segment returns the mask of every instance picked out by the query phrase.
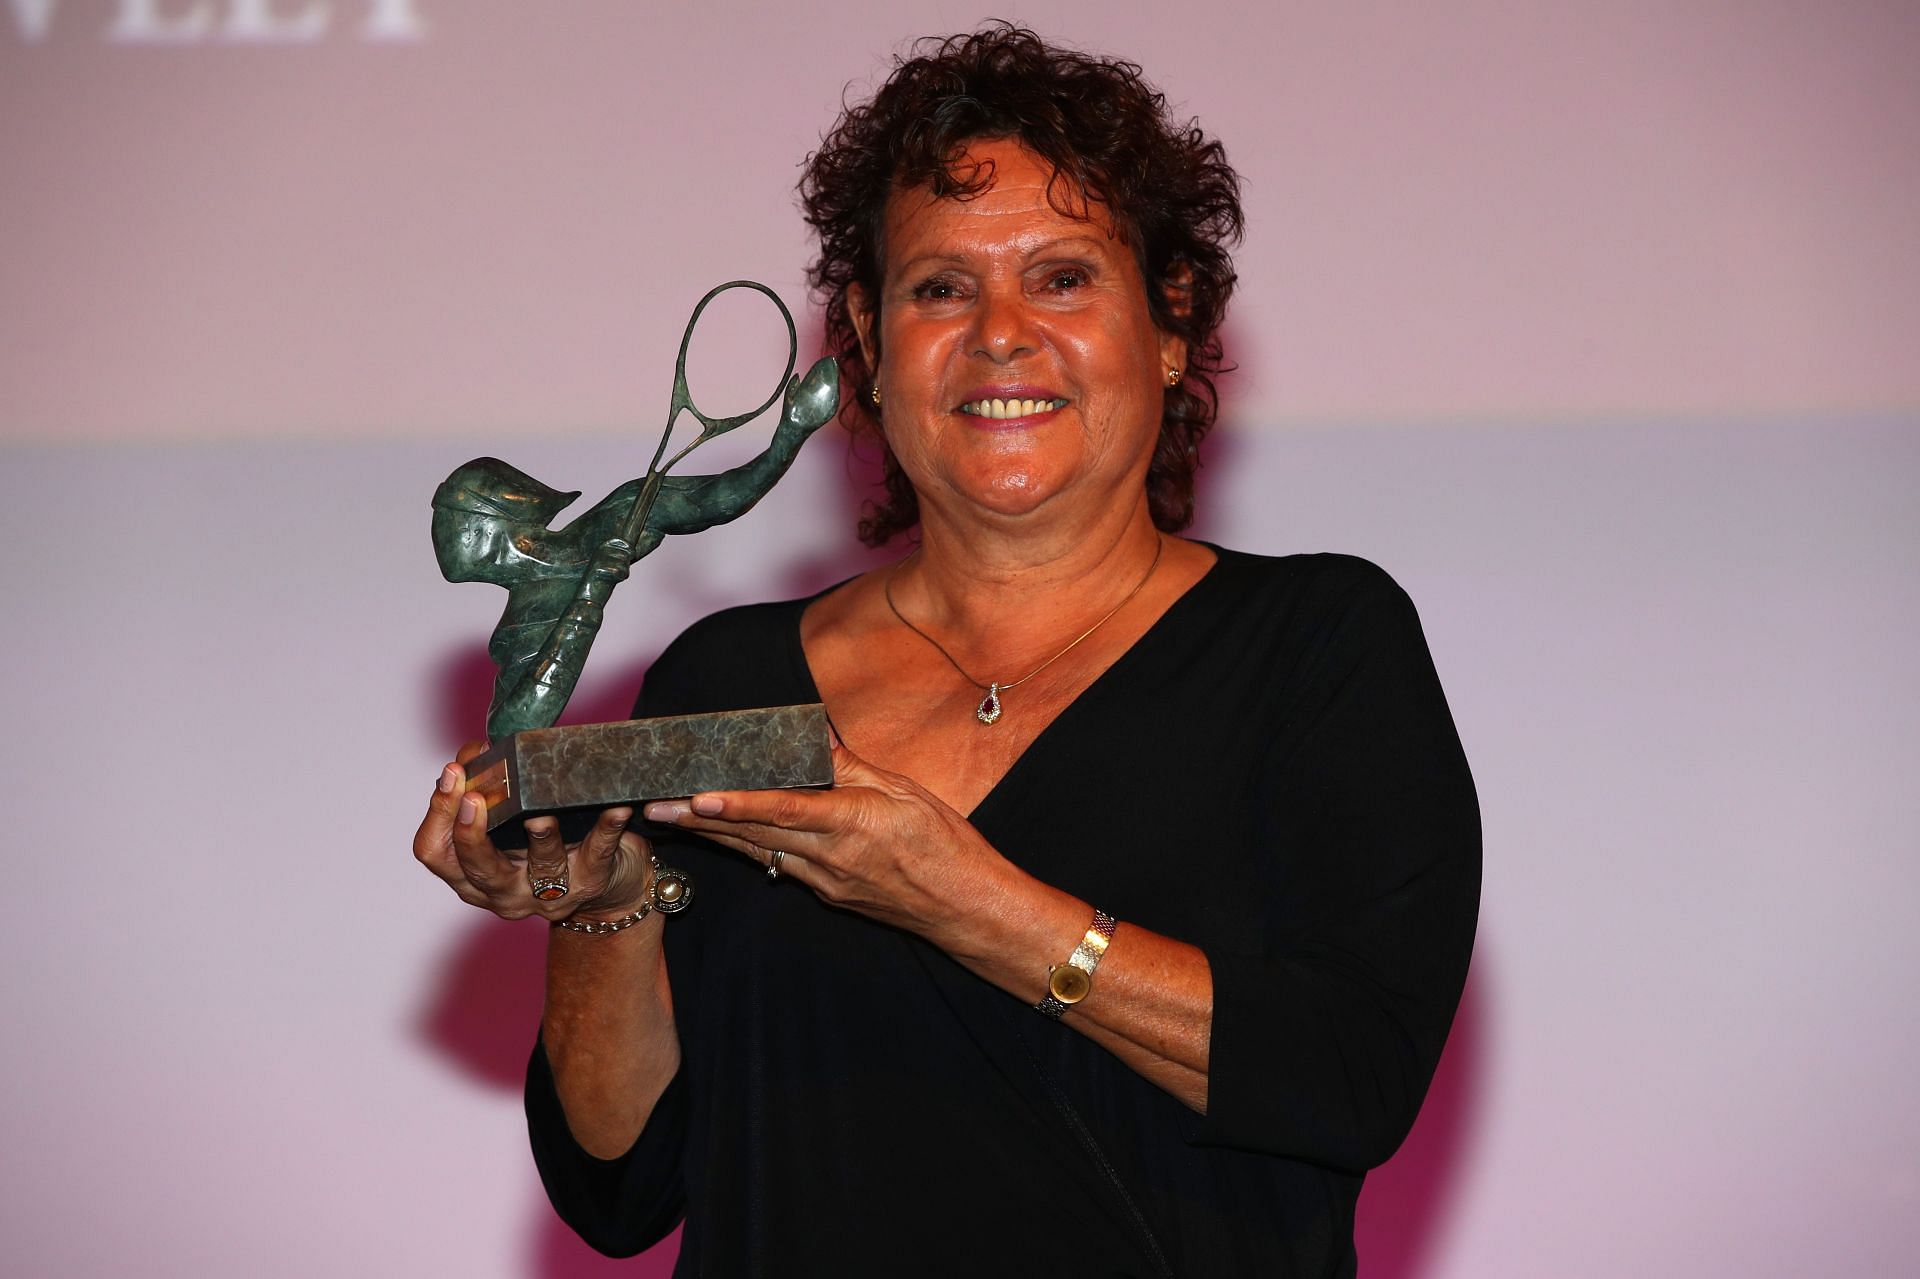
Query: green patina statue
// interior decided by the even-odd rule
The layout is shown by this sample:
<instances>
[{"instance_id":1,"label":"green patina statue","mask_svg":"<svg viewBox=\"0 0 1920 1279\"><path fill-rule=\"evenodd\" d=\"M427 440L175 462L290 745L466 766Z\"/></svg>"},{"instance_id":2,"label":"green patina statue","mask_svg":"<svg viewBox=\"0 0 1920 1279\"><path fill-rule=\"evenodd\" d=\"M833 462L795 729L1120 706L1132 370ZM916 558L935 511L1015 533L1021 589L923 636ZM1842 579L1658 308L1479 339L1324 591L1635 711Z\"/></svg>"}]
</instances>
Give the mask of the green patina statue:
<instances>
[{"instance_id":1,"label":"green patina statue","mask_svg":"<svg viewBox=\"0 0 1920 1279\"><path fill-rule=\"evenodd\" d=\"M680 347L672 406L647 474L621 486L563 529L547 527L580 493L557 491L497 458L478 458L457 468L434 494L432 536L439 567L448 581L487 581L507 588L509 601L488 645L498 672L486 730L496 744L514 732L554 725L575 687L614 586L627 576L632 562L650 553L668 535L693 533L735 519L751 508L788 470L803 442L838 411L838 370L832 358L821 358L802 378L793 376L798 341L791 315L770 288L750 281L734 281L710 291L693 310ZM692 403L684 370L691 336L705 307L721 292L741 286L771 297L786 323L790 344L789 359L772 396L751 412L724 419L709 418ZM743 465L710 476L672 477L667 471L697 446L762 414L783 394L783 413L767 450ZM684 409L702 424L699 436L662 463L677 418Z\"/></svg>"}]
</instances>

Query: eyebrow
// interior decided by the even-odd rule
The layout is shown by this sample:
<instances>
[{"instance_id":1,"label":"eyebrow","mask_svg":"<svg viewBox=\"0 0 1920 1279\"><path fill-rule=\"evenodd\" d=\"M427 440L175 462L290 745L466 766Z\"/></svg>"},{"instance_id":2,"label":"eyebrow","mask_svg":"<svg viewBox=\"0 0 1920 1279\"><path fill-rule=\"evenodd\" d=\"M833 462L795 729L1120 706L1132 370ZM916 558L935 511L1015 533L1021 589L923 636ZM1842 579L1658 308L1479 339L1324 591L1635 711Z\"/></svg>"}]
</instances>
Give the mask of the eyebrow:
<instances>
[{"instance_id":1,"label":"eyebrow","mask_svg":"<svg viewBox=\"0 0 1920 1279\"><path fill-rule=\"evenodd\" d=\"M1069 234L1048 240L1028 251L1025 256L1029 262L1076 246L1103 252L1109 240L1081 234ZM968 261L966 255L935 251L901 259L894 265L901 274L914 273L937 264L962 265Z\"/></svg>"}]
</instances>

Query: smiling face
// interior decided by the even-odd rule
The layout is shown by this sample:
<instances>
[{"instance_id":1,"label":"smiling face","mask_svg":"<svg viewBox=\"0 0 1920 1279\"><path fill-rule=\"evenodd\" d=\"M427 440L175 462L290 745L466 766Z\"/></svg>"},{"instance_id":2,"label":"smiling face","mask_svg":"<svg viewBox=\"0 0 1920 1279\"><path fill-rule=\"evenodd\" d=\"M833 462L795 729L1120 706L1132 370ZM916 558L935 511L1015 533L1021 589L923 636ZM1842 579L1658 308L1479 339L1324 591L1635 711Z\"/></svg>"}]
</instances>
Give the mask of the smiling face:
<instances>
[{"instance_id":1,"label":"smiling face","mask_svg":"<svg viewBox=\"0 0 1920 1279\"><path fill-rule=\"evenodd\" d=\"M885 271L876 305L855 287L848 298L883 400L883 425L889 445L919 495L923 513L964 521L989 514L1020 517L1043 509L1072 518L1145 503L1144 479L1160 426L1167 373L1185 366L1185 344L1155 327L1135 256L1097 202L1083 219L1064 215L1047 200L1051 166L1014 140L975 140L959 168L986 161L994 166L992 186L970 200L937 199L924 189L895 193L885 217Z\"/></svg>"}]
</instances>

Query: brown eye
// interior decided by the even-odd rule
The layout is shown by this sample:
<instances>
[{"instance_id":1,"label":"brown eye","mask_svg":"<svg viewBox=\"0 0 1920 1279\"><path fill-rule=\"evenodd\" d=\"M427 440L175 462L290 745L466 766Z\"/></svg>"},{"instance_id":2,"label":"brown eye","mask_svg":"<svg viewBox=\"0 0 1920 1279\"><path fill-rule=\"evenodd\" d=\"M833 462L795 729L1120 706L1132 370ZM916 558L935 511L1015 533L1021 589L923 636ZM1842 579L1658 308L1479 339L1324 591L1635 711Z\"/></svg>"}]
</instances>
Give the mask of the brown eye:
<instances>
[{"instance_id":1,"label":"brown eye","mask_svg":"<svg viewBox=\"0 0 1920 1279\"><path fill-rule=\"evenodd\" d=\"M956 300L960 295L958 287L951 279L936 278L921 283L914 288L913 295L916 299L936 301Z\"/></svg>"}]
</instances>

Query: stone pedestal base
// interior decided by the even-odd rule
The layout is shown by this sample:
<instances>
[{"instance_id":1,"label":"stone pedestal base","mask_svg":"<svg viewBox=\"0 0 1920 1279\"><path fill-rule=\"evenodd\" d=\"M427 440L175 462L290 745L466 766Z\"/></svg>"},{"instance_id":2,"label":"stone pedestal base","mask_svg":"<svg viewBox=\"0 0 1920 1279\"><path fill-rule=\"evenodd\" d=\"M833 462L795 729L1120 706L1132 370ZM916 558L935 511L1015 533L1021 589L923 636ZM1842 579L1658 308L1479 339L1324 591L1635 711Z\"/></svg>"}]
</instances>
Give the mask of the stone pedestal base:
<instances>
[{"instance_id":1,"label":"stone pedestal base","mask_svg":"<svg viewBox=\"0 0 1920 1279\"><path fill-rule=\"evenodd\" d=\"M830 744L823 705L805 705L528 730L513 735L468 763L469 786L487 800L489 831L496 845L504 849L525 848L524 818L537 814L557 814L566 840L580 840L604 808L681 797L705 791L823 786L832 783Z\"/></svg>"}]
</instances>

